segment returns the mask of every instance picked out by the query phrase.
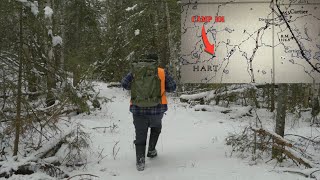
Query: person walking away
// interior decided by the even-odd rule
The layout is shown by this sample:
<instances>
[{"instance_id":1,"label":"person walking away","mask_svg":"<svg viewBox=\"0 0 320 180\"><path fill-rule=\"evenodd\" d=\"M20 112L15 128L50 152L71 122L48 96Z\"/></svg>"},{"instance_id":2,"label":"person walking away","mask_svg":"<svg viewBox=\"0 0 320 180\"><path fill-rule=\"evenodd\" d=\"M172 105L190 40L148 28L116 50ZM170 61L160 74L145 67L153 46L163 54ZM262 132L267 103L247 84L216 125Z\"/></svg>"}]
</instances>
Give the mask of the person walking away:
<instances>
[{"instance_id":1,"label":"person walking away","mask_svg":"<svg viewBox=\"0 0 320 180\"><path fill-rule=\"evenodd\" d=\"M138 171L143 171L145 168L145 156L147 136L149 127L151 129L148 148L147 157L153 158L157 156L156 146L162 127L162 120L164 113L168 110L166 92L172 92L176 90L176 82L165 69L158 67L158 55L154 53L148 53L145 58L132 63L131 72L124 77L121 82L122 87L127 90L131 90L130 112L133 114L133 122L135 129L135 138L134 142L136 150L136 167Z\"/></svg>"}]
</instances>

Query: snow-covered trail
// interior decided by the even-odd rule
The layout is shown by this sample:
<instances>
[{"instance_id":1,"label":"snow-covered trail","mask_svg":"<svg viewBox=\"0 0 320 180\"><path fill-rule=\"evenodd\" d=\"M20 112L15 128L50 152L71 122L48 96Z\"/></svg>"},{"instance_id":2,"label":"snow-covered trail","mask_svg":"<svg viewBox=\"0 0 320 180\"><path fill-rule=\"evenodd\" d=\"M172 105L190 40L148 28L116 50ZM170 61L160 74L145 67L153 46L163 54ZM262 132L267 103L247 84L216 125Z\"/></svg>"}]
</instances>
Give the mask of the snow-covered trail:
<instances>
[{"instance_id":1,"label":"snow-covered trail","mask_svg":"<svg viewBox=\"0 0 320 180\"><path fill-rule=\"evenodd\" d=\"M158 157L154 159L147 158L146 163L146 168L143 172L138 172L135 167L135 151L133 143L134 137L134 127L132 121L132 116L128 109L129 107L129 93L118 88L107 88L106 84L98 83L96 88L100 89L100 96L109 98L113 101L103 105L102 110L95 112L90 115L82 115L73 117L81 122L91 135L92 145L92 151L102 151L102 155L108 155L99 163L93 161L98 157L92 157L92 161L87 165L85 170L80 169L71 173L73 174L84 173L84 172L96 175L103 179L144 180L159 179L163 180L180 179L199 179L247 180L252 179L267 180L291 180L306 179L299 176L286 173L277 173L272 171L272 167L267 165L250 166L245 160L229 157L230 151L230 147L225 145L225 138L229 133L238 129L241 124L235 121L231 121L228 115L217 112L197 112L191 109L185 107L180 103L175 103L173 98L169 98L169 110L163 118L163 127L157 147L158 153ZM119 126L112 131L109 129L91 129L95 127L106 127L114 124ZM113 148L116 152L119 147L119 151L117 155L113 155ZM118 143L114 148L117 141Z\"/></svg>"}]
</instances>

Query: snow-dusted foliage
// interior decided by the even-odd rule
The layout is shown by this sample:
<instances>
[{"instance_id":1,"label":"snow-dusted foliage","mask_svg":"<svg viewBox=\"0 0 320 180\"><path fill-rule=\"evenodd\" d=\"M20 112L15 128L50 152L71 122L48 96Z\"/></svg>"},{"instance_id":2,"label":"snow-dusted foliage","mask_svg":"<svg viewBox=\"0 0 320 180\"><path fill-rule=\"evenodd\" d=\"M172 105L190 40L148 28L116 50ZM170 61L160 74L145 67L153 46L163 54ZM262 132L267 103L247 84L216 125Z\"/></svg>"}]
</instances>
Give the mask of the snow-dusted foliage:
<instances>
[{"instance_id":1,"label":"snow-dusted foliage","mask_svg":"<svg viewBox=\"0 0 320 180\"><path fill-rule=\"evenodd\" d=\"M137 6L137 4L135 4L135 5L131 7L127 7L126 10L126 11L130 11L134 10Z\"/></svg>"},{"instance_id":2,"label":"snow-dusted foliage","mask_svg":"<svg viewBox=\"0 0 320 180\"><path fill-rule=\"evenodd\" d=\"M45 19L46 18L47 18L51 19L53 14L53 11L51 7L47 6L44 8Z\"/></svg>"},{"instance_id":3,"label":"snow-dusted foliage","mask_svg":"<svg viewBox=\"0 0 320 180\"><path fill-rule=\"evenodd\" d=\"M53 47L57 46L58 45L62 45L63 41L61 37L59 36L53 36L52 39L52 43Z\"/></svg>"},{"instance_id":4,"label":"snow-dusted foliage","mask_svg":"<svg viewBox=\"0 0 320 180\"><path fill-rule=\"evenodd\" d=\"M15 0L20 2L22 3L27 7L29 7L32 13L36 16L37 16L39 12L38 7L38 1L33 1L33 2L26 0Z\"/></svg>"},{"instance_id":5,"label":"snow-dusted foliage","mask_svg":"<svg viewBox=\"0 0 320 180\"><path fill-rule=\"evenodd\" d=\"M134 32L135 36L138 36L140 34L140 30L138 29L137 28Z\"/></svg>"}]
</instances>

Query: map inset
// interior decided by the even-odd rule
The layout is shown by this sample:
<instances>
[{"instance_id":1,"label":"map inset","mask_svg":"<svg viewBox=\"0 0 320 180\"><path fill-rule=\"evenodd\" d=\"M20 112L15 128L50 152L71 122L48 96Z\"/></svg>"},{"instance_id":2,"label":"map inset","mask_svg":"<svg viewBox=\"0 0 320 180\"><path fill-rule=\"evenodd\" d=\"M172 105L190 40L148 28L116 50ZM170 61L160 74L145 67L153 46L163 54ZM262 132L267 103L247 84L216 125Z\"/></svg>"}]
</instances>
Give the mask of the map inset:
<instances>
[{"instance_id":1,"label":"map inset","mask_svg":"<svg viewBox=\"0 0 320 180\"><path fill-rule=\"evenodd\" d=\"M232 1L222 0L217 1L209 0L186 0L182 2L181 19L181 27L182 45L180 61L181 67L181 81L184 83L320 83L320 0L271 0L267 1L259 0Z\"/></svg>"}]
</instances>

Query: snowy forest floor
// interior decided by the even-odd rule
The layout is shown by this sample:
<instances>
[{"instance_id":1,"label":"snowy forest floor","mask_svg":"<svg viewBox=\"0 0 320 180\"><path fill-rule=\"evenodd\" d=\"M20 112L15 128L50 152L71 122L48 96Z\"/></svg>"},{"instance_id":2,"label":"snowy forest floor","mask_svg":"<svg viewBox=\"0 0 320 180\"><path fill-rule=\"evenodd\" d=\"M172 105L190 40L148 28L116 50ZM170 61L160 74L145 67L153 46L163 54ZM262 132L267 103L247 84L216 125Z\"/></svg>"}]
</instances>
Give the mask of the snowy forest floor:
<instances>
[{"instance_id":1,"label":"snowy forest floor","mask_svg":"<svg viewBox=\"0 0 320 180\"><path fill-rule=\"evenodd\" d=\"M163 128L157 145L158 157L152 159L146 158L146 167L144 171L138 172L135 167L135 150L133 142L135 136L132 115L129 111L129 93L119 88L108 88L106 83L97 83L96 88L100 90L100 96L109 98L111 101L102 105L102 109L93 112L89 115L82 114L71 117L73 122L79 122L83 125L86 132L90 134L91 144L90 151L95 153L88 153L88 163L85 167L81 167L69 173L71 175L82 174L86 173L98 176L102 179L145 180L157 179L162 180L170 179L180 180L198 179L204 180L208 179L239 180L296 180L309 179L296 174L284 173L278 172L272 163L260 163L256 164L246 159L238 158L234 156L230 157L231 148L225 144L225 139L229 133L239 132L244 127L251 123L255 123L255 117L242 116L247 107L233 107L231 112L226 114L220 112L222 108L218 108L212 112L204 111L196 111L187 104L181 103L176 99L169 96L169 109L163 119ZM271 130L274 123L273 114L264 109L259 109L258 111L264 124ZM307 125L301 124L293 124L289 122L287 126L289 132L293 133L306 132ZM34 174L26 176L14 175L9 179L42 179L42 176ZM96 128L99 127L110 127L112 128Z\"/></svg>"}]
</instances>

